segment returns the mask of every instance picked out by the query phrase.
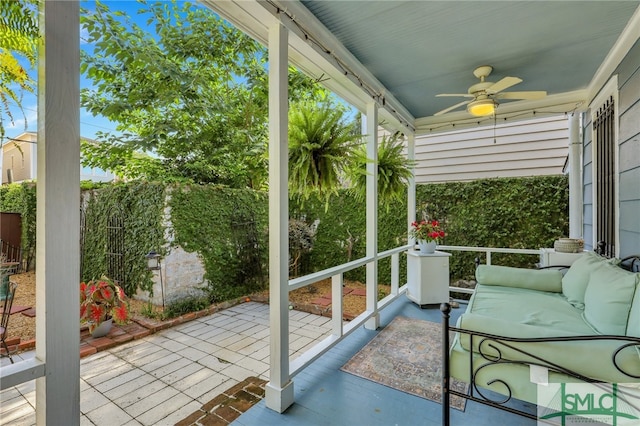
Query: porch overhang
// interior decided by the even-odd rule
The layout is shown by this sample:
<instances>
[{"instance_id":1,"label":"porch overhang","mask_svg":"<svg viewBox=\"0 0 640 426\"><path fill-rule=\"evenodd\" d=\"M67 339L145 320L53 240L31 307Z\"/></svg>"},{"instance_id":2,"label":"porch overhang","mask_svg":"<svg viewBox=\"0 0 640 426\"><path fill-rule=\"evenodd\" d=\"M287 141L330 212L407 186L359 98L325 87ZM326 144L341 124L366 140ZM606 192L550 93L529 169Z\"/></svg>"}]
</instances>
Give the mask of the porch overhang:
<instances>
[{"instance_id":1,"label":"porch overhang","mask_svg":"<svg viewBox=\"0 0 640 426\"><path fill-rule=\"evenodd\" d=\"M285 2L232 0L222 2L215 0L203 0L202 2L224 18L232 22L235 26L267 46L269 27L279 22L290 31L289 44L289 62L308 75L315 78L333 92L362 112L366 112L368 103L374 102L380 107L378 121L385 123L387 127L407 133L411 133L415 130L414 125L415 118L385 87L381 82L342 45L303 4L297 1L289 1Z\"/></svg>"},{"instance_id":2,"label":"porch overhang","mask_svg":"<svg viewBox=\"0 0 640 426\"><path fill-rule=\"evenodd\" d=\"M637 2L609 1L587 2L415 2L408 1L384 2L317 2L302 0L229 0L225 1L203 0L205 4L247 33L266 44L268 26L279 21L291 31L289 62L321 82L363 113L371 100L378 104L380 122L387 128L417 135L488 124L497 121L525 119L536 116L584 111L621 58L639 37L640 9ZM437 116L433 113L458 102L458 98L437 98L438 93L465 93L467 88L477 81L471 73L475 66L493 64L494 70L489 80L494 81L508 75L522 78L523 82L514 87L515 91L544 90L549 93L545 98L531 101L507 101L500 104L496 117L474 118L463 109Z\"/></svg>"}]
</instances>

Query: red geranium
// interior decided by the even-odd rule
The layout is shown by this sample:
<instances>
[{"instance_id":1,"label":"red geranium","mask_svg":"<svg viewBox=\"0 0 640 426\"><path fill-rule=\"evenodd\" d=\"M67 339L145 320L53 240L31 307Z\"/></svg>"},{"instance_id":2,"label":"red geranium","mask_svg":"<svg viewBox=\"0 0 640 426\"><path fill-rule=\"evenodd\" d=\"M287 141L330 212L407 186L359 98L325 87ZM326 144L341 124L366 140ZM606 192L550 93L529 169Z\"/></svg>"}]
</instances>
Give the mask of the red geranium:
<instances>
[{"instance_id":1,"label":"red geranium","mask_svg":"<svg viewBox=\"0 0 640 426\"><path fill-rule=\"evenodd\" d=\"M423 220L419 222L415 220L411 225L410 236L415 238L417 240L433 241L437 241L442 238L446 236L445 232L440 229L440 225L438 221L434 220L430 221Z\"/></svg>"}]
</instances>

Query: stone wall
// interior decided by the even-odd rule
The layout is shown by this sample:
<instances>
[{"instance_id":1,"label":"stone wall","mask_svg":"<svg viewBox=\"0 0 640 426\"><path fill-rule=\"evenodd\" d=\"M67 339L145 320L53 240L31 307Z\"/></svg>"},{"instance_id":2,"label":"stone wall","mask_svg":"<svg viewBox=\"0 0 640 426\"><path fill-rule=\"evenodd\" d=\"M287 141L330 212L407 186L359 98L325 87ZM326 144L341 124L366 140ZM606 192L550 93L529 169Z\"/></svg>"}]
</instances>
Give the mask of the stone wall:
<instances>
[{"instance_id":1,"label":"stone wall","mask_svg":"<svg viewBox=\"0 0 640 426\"><path fill-rule=\"evenodd\" d=\"M207 285L204 278L205 268L199 254L187 252L182 248L174 244L173 228L171 222L170 193L165 202L164 219L166 247L163 248L167 254L161 259L161 269L153 272L153 296L150 303L160 307L170 301L178 299L186 295L201 294L199 289ZM139 290L135 297L140 300L149 301L149 293Z\"/></svg>"}]
</instances>

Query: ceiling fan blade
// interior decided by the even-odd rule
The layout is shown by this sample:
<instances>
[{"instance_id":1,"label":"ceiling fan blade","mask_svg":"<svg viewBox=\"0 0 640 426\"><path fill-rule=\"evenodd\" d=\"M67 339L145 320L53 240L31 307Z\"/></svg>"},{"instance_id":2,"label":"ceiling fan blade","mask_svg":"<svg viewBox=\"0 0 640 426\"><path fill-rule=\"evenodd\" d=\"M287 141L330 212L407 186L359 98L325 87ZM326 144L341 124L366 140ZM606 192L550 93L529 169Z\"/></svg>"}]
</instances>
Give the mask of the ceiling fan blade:
<instances>
[{"instance_id":1,"label":"ceiling fan blade","mask_svg":"<svg viewBox=\"0 0 640 426\"><path fill-rule=\"evenodd\" d=\"M459 107L467 104L472 101L468 100L467 101L463 101L459 103L440 111L434 114L434 116L438 116L446 113Z\"/></svg>"},{"instance_id":2,"label":"ceiling fan blade","mask_svg":"<svg viewBox=\"0 0 640 426\"><path fill-rule=\"evenodd\" d=\"M542 99L547 95L547 91L524 91L520 92L505 92L497 94L496 97L500 99L524 99L529 100Z\"/></svg>"},{"instance_id":3,"label":"ceiling fan blade","mask_svg":"<svg viewBox=\"0 0 640 426\"><path fill-rule=\"evenodd\" d=\"M513 86L523 81L522 79L515 77L505 77L486 89L487 94L494 94Z\"/></svg>"},{"instance_id":4,"label":"ceiling fan blade","mask_svg":"<svg viewBox=\"0 0 640 426\"><path fill-rule=\"evenodd\" d=\"M474 95L466 93L464 94L437 94L436 97L467 97L471 98L475 96Z\"/></svg>"}]
</instances>

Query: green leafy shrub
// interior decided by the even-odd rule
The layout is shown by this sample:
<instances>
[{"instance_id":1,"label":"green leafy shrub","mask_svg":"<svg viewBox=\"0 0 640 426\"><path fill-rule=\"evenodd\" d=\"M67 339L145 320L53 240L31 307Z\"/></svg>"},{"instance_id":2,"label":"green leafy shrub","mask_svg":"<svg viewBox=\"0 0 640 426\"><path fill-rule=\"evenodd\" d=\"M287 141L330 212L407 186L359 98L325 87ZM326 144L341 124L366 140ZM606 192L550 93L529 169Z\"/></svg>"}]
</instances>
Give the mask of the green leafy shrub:
<instances>
[{"instance_id":1,"label":"green leafy shrub","mask_svg":"<svg viewBox=\"0 0 640 426\"><path fill-rule=\"evenodd\" d=\"M173 318L187 313L199 311L204 309L210 306L210 302L205 292L198 289L191 289L176 295L174 295L168 299L162 317L166 319L169 318Z\"/></svg>"},{"instance_id":2,"label":"green leafy shrub","mask_svg":"<svg viewBox=\"0 0 640 426\"><path fill-rule=\"evenodd\" d=\"M419 185L416 191L418 210L426 210L431 217L436 217L442 222L447 235L442 243L447 245L522 248L552 247L554 240L568 234L568 176L545 176L543 177L486 179L469 182L455 182L439 184ZM452 277L469 279L474 277L474 258L480 254L469 252L462 252L452 257L450 268ZM493 254L492 263L510 266L531 267L535 260L533 256L508 254ZM485 256L480 256L482 264L486 262Z\"/></svg>"},{"instance_id":3,"label":"green leafy shrub","mask_svg":"<svg viewBox=\"0 0 640 426\"><path fill-rule=\"evenodd\" d=\"M84 233L82 279L87 280L101 276L106 270L106 227L108 212L117 207L124 213L125 239L124 267L127 279L124 284L125 293L132 295L138 288L149 292L152 287L151 272L146 269L145 254L152 250L161 251L166 242L163 220L164 208L170 207L173 228L173 244L200 255L205 268L207 303L224 301L263 289L267 283L268 235L268 199L266 193L211 185L174 185L167 190L164 184L131 182L90 189L83 192L86 228ZM418 219L424 210L440 220L447 235L442 243L448 245L521 248L552 247L554 240L568 234L568 180L566 176L496 179L421 185L416 189ZM312 250L304 255L300 267L300 274L311 273L364 257L366 253L366 211L364 203L356 201L345 189L330 198L328 208L325 199L312 196L302 204L295 200L290 201L290 217L304 219L305 224L318 221ZM23 213L23 245L35 248L35 184L14 184L0 188L0 205L3 210ZM407 244L406 199L405 195L401 201L394 201L388 210L381 205L378 210L378 250L382 251ZM476 253L459 252L452 255L450 269L452 279L473 278ZM532 256L494 254L491 262L497 264L528 267L537 260ZM379 283L390 283L390 259L382 259L378 266ZM365 281L365 268L359 268L344 275L348 279ZM406 256L400 255L400 282L406 282Z\"/></svg>"}]
</instances>

